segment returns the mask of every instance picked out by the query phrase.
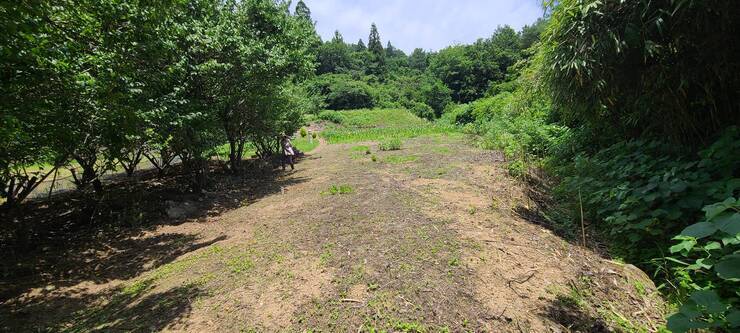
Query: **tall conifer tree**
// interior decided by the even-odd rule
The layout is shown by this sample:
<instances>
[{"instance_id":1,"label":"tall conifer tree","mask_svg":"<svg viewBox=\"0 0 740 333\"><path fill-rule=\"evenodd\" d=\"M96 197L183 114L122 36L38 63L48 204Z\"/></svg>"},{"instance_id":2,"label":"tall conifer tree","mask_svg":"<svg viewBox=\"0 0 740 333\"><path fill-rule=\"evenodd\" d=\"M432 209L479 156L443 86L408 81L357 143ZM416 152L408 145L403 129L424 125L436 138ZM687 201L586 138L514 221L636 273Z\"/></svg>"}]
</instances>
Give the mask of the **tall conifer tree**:
<instances>
[{"instance_id":1,"label":"tall conifer tree","mask_svg":"<svg viewBox=\"0 0 740 333\"><path fill-rule=\"evenodd\" d=\"M368 49L371 54L371 63L368 69L368 74L383 75L385 71L385 54L377 27L374 22L371 26L371 30L368 43Z\"/></svg>"}]
</instances>

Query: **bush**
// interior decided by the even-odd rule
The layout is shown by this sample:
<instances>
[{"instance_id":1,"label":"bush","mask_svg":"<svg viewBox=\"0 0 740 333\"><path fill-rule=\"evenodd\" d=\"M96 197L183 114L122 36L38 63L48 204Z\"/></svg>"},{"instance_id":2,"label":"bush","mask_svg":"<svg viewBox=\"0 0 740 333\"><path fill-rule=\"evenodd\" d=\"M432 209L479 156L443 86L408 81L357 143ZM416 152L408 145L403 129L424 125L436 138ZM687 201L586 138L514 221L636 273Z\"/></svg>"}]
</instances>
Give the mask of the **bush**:
<instances>
[{"instance_id":1,"label":"bush","mask_svg":"<svg viewBox=\"0 0 740 333\"><path fill-rule=\"evenodd\" d=\"M304 138L308 135L308 133L306 129L307 128L302 127L300 130L300 136Z\"/></svg>"},{"instance_id":2,"label":"bush","mask_svg":"<svg viewBox=\"0 0 740 333\"><path fill-rule=\"evenodd\" d=\"M435 113L433 109L428 105L423 103L416 102L411 109L412 113L421 118L432 120L435 118Z\"/></svg>"},{"instance_id":3,"label":"bush","mask_svg":"<svg viewBox=\"0 0 740 333\"><path fill-rule=\"evenodd\" d=\"M740 180L735 173L740 169L740 161L735 154L740 148L740 130L732 127L714 143L695 157L675 146L659 142L632 141L619 143L590 157L578 157L575 166L564 171L572 175L564 180L560 188L574 197L579 190L583 196L584 211L591 220L600 221L594 229L609 239L614 252L623 256L631 262L644 263L653 262L658 271L672 288L671 293L680 302L692 294L671 321L672 330L682 332L684 327L729 327L731 315L728 311L730 307L738 308L738 300L735 292L738 288L737 255L740 233L740 216L736 198L740 197ZM675 255L662 260L673 236L679 234L672 240L680 242L669 249Z\"/></svg>"},{"instance_id":4,"label":"bush","mask_svg":"<svg viewBox=\"0 0 740 333\"><path fill-rule=\"evenodd\" d=\"M342 115L337 111L330 110L327 110L320 112L318 118L322 120L328 121L337 124L342 124L343 120L344 120Z\"/></svg>"},{"instance_id":5,"label":"bush","mask_svg":"<svg viewBox=\"0 0 740 333\"><path fill-rule=\"evenodd\" d=\"M461 126L472 123L476 120L472 112L472 107L468 104L451 104L446 107L444 112L441 118L441 121L448 124Z\"/></svg>"},{"instance_id":6,"label":"bush","mask_svg":"<svg viewBox=\"0 0 740 333\"><path fill-rule=\"evenodd\" d=\"M388 151L401 150L401 148L402 144L400 139L392 139L380 143L378 148L382 151Z\"/></svg>"},{"instance_id":7,"label":"bush","mask_svg":"<svg viewBox=\"0 0 740 333\"><path fill-rule=\"evenodd\" d=\"M313 82L309 84L309 89L313 94L323 96L326 108L333 110L344 110L368 108L372 108L375 104L373 99L372 88L365 82L354 79L352 76L344 74L326 74L316 78Z\"/></svg>"}]
</instances>

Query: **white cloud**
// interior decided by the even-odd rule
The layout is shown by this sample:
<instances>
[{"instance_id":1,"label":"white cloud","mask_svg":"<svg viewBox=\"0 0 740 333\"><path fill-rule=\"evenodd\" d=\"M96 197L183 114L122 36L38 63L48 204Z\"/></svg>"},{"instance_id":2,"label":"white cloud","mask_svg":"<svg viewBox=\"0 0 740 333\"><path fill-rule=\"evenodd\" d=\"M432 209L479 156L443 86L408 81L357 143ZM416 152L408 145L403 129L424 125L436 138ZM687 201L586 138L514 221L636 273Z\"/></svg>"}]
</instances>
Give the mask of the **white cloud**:
<instances>
[{"instance_id":1,"label":"white cloud","mask_svg":"<svg viewBox=\"0 0 740 333\"><path fill-rule=\"evenodd\" d=\"M324 39L330 39L335 30L340 30L346 42L356 42L361 37L366 43L371 23L376 22L384 44L389 40L397 47L409 52L418 47L435 50L457 43L471 43L477 39L490 36L497 26L507 24L517 29L533 22L543 14L538 0L462 0L455 1L443 0L323 0L304 0L311 10L313 19L317 21L317 30Z\"/></svg>"}]
</instances>

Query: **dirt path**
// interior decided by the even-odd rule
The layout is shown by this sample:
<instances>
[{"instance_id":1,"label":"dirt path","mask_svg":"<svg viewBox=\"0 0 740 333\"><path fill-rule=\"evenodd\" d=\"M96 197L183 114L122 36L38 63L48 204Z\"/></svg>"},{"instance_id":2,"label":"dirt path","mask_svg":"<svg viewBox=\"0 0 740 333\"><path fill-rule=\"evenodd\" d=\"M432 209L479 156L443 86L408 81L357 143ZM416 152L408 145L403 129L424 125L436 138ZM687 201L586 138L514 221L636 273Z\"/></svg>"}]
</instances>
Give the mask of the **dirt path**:
<instances>
[{"instance_id":1,"label":"dirt path","mask_svg":"<svg viewBox=\"0 0 740 333\"><path fill-rule=\"evenodd\" d=\"M560 332L571 331L605 331L637 325L653 329L660 320L659 300L650 281L639 270L609 262L560 238L536 223L538 218L527 219L537 208L504 172L497 154L472 148L459 138L433 137L406 141L402 151L380 153L372 143L368 145L379 161L373 162L360 145L322 145L277 181L280 188L270 195L241 203L239 208L177 225L164 226L139 237L155 239L164 235L188 236L191 243L203 245L176 255L177 259L165 264L151 262L145 272L124 280L83 282L69 287L32 290L14 301L37 299L26 311L27 329L43 323L66 331L321 331L325 332L420 331ZM351 187L351 193L333 195L327 192L334 185ZM47 301L68 306L42 306Z\"/></svg>"}]
</instances>

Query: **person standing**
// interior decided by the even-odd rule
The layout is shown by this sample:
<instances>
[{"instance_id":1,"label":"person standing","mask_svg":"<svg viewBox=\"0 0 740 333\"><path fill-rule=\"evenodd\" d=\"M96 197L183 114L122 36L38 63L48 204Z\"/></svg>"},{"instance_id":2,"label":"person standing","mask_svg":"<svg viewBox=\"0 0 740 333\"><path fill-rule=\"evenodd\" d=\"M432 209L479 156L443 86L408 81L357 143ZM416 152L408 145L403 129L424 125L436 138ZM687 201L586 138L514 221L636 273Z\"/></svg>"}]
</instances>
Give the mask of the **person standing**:
<instances>
[{"instance_id":1,"label":"person standing","mask_svg":"<svg viewBox=\"0 0 740 333\"><path fill-rule=\"evenodd\" d=\"M291 141L289 136L283 133L282 135L281 144L284 156L282 165L282 169L285 170L286 168L286 164L290 164L291 170L294 170L294 164L295 152Z\"/></svg>"}]
</instances>

